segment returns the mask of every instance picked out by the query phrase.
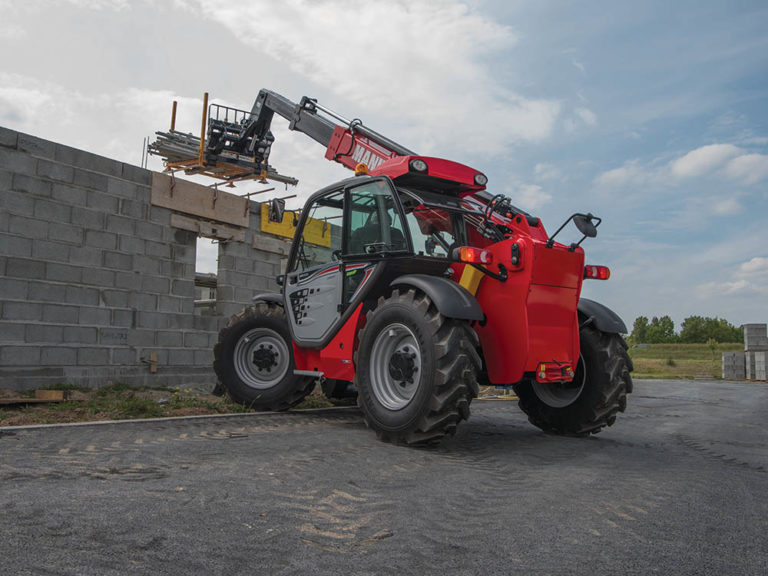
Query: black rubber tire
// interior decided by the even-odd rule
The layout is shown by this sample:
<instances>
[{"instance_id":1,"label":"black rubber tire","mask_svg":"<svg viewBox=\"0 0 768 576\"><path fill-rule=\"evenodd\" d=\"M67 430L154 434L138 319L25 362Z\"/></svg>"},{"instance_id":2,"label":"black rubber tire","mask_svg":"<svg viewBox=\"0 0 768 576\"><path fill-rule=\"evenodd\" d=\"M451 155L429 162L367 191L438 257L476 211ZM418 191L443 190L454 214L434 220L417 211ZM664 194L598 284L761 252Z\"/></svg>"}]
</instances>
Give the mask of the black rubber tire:
<instances>
[{"instance_id":1,"label":"black rubber tire","mask_svg":"<svg viewBox=\"0 0 768 576\"><path fill-rule=\"evenodd\" d=\"M580 329L581 357L573 382L584 382L580 394L568 406L554 407L544 402L535 392L531 381L523 381L513 386L519 398L519 406L527 415L532 424L547 432L570 436L586 436L600 432L605 427L614 424L618 412L625 412L627 397L633 387L630 372L633 368L632 362L627 352L627 345L621 335L601 332L591 325Z\"/></svg>"},{"instance_id":2,"label":"black rubber tire","mask_svg":"<svg viewBox=\"0 0 768 576\"><path fill-rule=\"evenodd\" d=\"M429 298L422 293L411 290L404 293L395 290L389 298L379 298L376 308L367 313L365 327L359 332L359 346L355 354L355 363L357 370L355 383L358 390L358 405L362 410L367 425L374 430L381 441L412 445L434 444L447 435L453 435L459 422L469 417L471 400L478 394L476 375L480 368L481 360L475 348L476 337L466 321L449 319L441 315ZM406 326L418 342L421 353L421 369L417 374L417 386L414 395L404 407L394 410L385 406L375 394L371 381L371 349L378 335L396 323Z\"/></svg>"},{"instance_id":3,"label":"black rubber tire","mask_svg":"<svg viewBox=\"0 0 768 576\"><path fill-rule=\"evenodd\" d=\"M311 377L294 375L293 371L295 366L292 343L283 307L272 303L258 302L244 309L240 314L230 317L228 325L220 331L218 343L214 346L214 368L219 380L217 388L222 390L232 400L260 411L281 411L286 410L300 403L314 388L317 379ZM285 374L277 383L259 388L250 385L239 375L235 366L235 353L239 341L250 331L256 329L268 329L283 340L289 353L289 363Z\"/></svg>"}]
</instances>

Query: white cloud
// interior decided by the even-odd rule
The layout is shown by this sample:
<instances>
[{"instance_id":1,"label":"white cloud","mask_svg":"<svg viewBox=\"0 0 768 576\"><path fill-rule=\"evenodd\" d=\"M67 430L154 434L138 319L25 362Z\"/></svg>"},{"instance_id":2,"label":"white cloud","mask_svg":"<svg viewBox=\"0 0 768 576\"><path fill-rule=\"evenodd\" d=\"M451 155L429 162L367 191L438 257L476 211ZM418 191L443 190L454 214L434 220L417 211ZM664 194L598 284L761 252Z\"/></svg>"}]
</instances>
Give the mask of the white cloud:
<instances>
[{"instance_id":1,"label":"white cloud","mask_svg":"<svg viewBox=\"0 0 768 576\"><path fill-rule=\"evenodd\" d=\"M595 183L600 187L605 188L619 188L631 185L641 184L648 176L648 172L642 168L637 160L627 161L623 166L604 172L595 179Z\"/></svg>"},{"instance_id":2,"label":"white cloud","mask_svg":"<svg viewBox=\"0 0 768 576\"><path fill-rule=\"evenodd\" d=\"M746 185L753 185L768 177L768 154L746 154L743 149L731 144L713 144L697 148L672 161L667 161L659 158L649 163L642 164L637 160L627 161L623 166L603 172L594 181L603 188L618 188L633 185L642 185L651 183L657 187L668 189L679 185L683 181L703 177L708 175L717 177L725 187L728 182ZM731 213L728 208L735 208L734 200L720 202L720 208L717 212L722 214Z\"/></svg>"},{"instance_id":3,"label":"white cloud","mask_svg":"<svg viewBox=\"0 0 768 576\"><path fill-rule=\"evenodd\" d=\"M537 163L534 168L534 174L537 180L557 180L561 178L561 171L555 166L551 164L547 163Z\"/></svg>"},{"instance_id":4,"label":"white cloud","mask_svg":"<svg viewBox=\"0 0 768 576\"><path fill-rule=\"evenodd\" d=\"M768 274L768 257L755 257L750 260L741 264L739 268L743 274L753 275L762 274Z\"/></svg>"},{"instance_id":5,"label":"white cloud","mask_svg":"<svg viewBox=\"0 0 768 576\"><path fill-rule=\"evenodd\" d=\"M712 210L714 214L721 215L733 215L741 212L743 208L739 201L735 198L728 198L716 201L712 205Z\"/></svg>"},{"instance_id":6,"label":"white cloud","mask_svg":"<svg viewBox=\"0 0 768 576\"><path fill-rule=\"evenodd\" d=\"M670 168L673 175L682 178L687 178L701 176L711 171L720 166L730 158L739 154L741 149L730 144L714 144L701 147L690 152L670 164Z\"/></svg>"},{"instance_id":7,"label":"white cloud","mask_svg":"<svg viewBox=\"0 0 768 576\"><path fill-rule=\"evenodd\" d=\"M733 159L728 164L725 171L728 176L745 184L749 185L754 184L767 177L768 177L768 155L756 154L746 154Z\"/></svg>"},{"instance_id":8,"label":"white cloud","mask_svg":"<svg viewBox=\"0 0 768 576\"><path fill-rule=\"evenodd\" d=\"M594 112L586 108L577 108L576 111L577 116L588 126L593 126L597 124L597 118Z\"/></svg>"},{"instance_id":9,"label":"white cloud","mask_svg":"<svg viewBox=\"0 0 768 576\"><path fill-rule=\"evenodd\" d=\"M488 63L491 56L512 48L518 41L512 29L483 16L457 0L395 0L384 3L354 2L350 0L328 0L313 2L286 0L281 2L233 0L225 4L211 0L188 0L184 5L223 25L244 44L276 60L334 96L331 107L342 110L341 99L353 102L366 112L366 117L379 116L403 127L413 149L421 143L421 153L431 143L484 153L500 153L508 143L521 141L538 142L550 137L560 109L559 103L552 100L527 98L503 87L495 69Z\"/></svg>"},{"instance_id":10,"label":"white cloud","mask_svg":"<svg viewBox=\"0 0 768 576\"><path fill-rule=\"evenodd\" d=\"M731 275L732 279L725 281L715 281L702 284L696 290L697 297L701 299L716 299L724 295L729 296L740 296L768 294L768 257L760 257L753 258L738 265Z\"/></svg>"},{"instance_id":11,"label":"white cloud","mask_svg":"<svg viewBox=\"0 0 768 576\"><path fill-rule=\"evenodd\" d=\"M542 187L534 184L515 184L505 187L504 193L508 196L513 199L514 204L518 206L524 210L535 214L539 210L551 201L552 197L549 193L543 191Z\"/></svg>"}]
</instances>

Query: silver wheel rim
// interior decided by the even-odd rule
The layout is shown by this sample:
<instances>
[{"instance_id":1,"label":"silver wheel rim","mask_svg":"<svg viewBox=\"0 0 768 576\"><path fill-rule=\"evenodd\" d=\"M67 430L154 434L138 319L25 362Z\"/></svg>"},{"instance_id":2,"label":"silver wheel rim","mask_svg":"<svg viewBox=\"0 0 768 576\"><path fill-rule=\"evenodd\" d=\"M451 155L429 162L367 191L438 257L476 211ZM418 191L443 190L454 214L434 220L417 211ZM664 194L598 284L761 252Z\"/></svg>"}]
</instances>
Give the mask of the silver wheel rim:
<instances>
[{"instance_id":1,"label":"silver wheel rim","mask_svg":"<svg viewBox=\"0 0 768 576\"><path fill-rule=\"evenodd\" d=\"M418 342L413 332L403 324L393 323L380 332L373 344L371 351L369 373L372 391L379 403L389 410L400 410L409 404L415 396L418 389L422 370L422 356ZM391 369L392 363L404 358L412 372L410 379L404 379L396 378Z\"/></svg>"},{"instance_id":2,"label":"silver wheel rim","mask_svg":"<svg viewBox=\"0 0 768 576\"><path fill-rule=\"evenodd\" d=\"M564 383L543 383L536 381L533 382L533 391L539 399L547 405L554 408L562 408L570 405L577 400L583 390L586 379L586 372L583 358L580 354L579 361L573 381Z\"/></svg>"},{"instance_id":3,"label":"silver wheel rim","mask_svg":"<svg viewBox=\"0 0 768 576\"><path fill-rule=\"evenodd\" d=\"M290 363L290 352L284 339L276 332L267 328L255 328L245 333L238 341L234 350L234 368L241 381L250 387L257 389L268 389L280 382L287 373Z\"/></svg>"}]
</instances>

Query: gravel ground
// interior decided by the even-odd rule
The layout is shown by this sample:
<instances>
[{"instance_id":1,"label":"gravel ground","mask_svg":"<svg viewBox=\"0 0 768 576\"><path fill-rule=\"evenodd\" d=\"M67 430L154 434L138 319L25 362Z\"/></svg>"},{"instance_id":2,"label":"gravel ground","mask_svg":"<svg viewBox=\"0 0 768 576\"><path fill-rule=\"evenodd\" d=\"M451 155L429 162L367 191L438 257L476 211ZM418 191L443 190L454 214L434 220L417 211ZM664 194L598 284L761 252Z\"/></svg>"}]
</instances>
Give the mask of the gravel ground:
<instances>
[{"instance_id":1,"label":"gravel ground","mask_svg":"<svg viewBox=\"0 0 768 576\"><path fill-rule=\"evenodd\" d=\"M585 440L546 435L529 424L512 401L476 401L471 419L436 449L410 449L379 443L355 408L319 411L24 429L0 429L0 570L2 574L445 574L767 574L768 566L768 384L670 381L638 381L627 410L611 429Z\"/></svg>"}]
</instances>

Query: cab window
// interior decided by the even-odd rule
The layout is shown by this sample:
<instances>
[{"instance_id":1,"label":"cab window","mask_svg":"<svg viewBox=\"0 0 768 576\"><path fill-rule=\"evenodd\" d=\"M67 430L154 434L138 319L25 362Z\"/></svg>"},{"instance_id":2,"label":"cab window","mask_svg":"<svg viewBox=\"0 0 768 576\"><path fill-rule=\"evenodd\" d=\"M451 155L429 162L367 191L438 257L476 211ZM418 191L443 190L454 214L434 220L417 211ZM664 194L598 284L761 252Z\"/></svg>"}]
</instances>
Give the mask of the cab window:
<instances>
[{"instance_id":1,"label":"cab window","mask_svg":"<svg viewBox=\"0 0 768 576\"><path fill-rule=\"evenodd\" d=\"M344 210L344 191L340 190L328 194L316 199L308 209L308 214L300 234L297 238L297 247L288 272L302 271L329 264L337 260L341 252L342 236L342 226Z\"/></svg>"},{"instance_id":2,"label":"cab window","mask_svg":"<svg viewBox=\"0 0 768 576\"><path fill-rule=\"evenodd\" d=\"M395 205L391 190L386 180L375 180L349 189L349 222L346 246L346 255L369 255L407 250L407 245L402 218Z\"/></svg>"}]
</instances>

